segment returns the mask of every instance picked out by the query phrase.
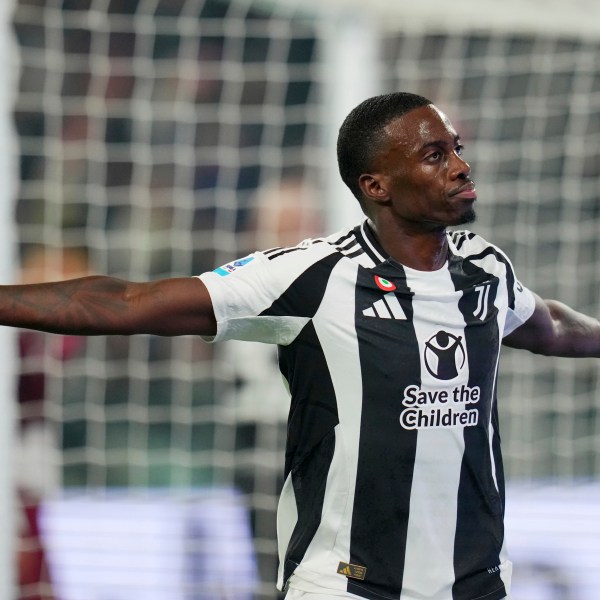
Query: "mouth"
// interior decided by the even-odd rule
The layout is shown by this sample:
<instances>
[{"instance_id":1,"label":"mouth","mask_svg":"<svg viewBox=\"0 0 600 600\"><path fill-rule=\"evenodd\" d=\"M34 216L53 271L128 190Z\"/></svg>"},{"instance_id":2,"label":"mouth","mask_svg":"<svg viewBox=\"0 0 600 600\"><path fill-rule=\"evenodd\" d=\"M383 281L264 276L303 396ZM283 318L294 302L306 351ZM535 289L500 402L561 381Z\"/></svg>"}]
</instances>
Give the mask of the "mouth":
<instances>
[{"instance_id":1,"label":"mouth","mask_svg":"<svg viewBox=\"0 0 600 600\"><path fill-rule=\"evenodd\" d=\"M470 200L476 200L477 194L474 182L468 181L462 185L450 191L449 194L450 197L460 198Z\"/></svg>"}]
</instances>

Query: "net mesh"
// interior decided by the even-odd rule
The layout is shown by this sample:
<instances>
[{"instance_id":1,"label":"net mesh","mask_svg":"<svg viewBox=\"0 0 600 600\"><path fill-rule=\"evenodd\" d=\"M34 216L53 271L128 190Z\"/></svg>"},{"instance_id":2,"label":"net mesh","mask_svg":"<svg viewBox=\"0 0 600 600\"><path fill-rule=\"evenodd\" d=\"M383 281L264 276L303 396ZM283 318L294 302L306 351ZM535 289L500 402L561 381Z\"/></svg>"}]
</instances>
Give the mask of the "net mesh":
<instances>
[{"instance_id":1,"label":"net mesh","mask_svg":"<svg viewBox=\"0 0 600 600\"><path fill-rule=\"evenodd\" d=\"M20 92L15 114L21 145L21 186L16 214L23 281L50 280L98 272L134 280L198 274L236 258L255 246L270 247L317 234L321 217L308 183L320 160L320 147L315 140L316 91L314 26L254 9L249 3L225 3L214 0L102 2L19 2L14 19L22 57ZM22 332L20 388L23 451L40 467L19 485L44 497L57 490L148 489L192 490L214 486L239 490L249 508L259 575L257 597L273 598L276 573L275 511L282 472L287 398L279 380L273 348L227 343L215 349L192 337L170 339L151 336L77 339ZM203 580L192 597L227 598L240 590L211 591Z\"/></svg>"},{"instance_id":2,"label":"net mesh","mask_svg":"<svg viewBox=\"0 0 600 600\"><path fill-rule=\"evenodd\" d=\"M480 200L479 219L474 229L508 252L521 280L544 298L556 298L590 315L599 314L598 297L600 245L598 239L598 192L600 180L600 73L599 68L600 44L583 40L534 36L429 33L421 36L391 35L385 40L386 88L408 89L434 99L449 115L465 139L467 160L471 162ZM504 450L508 475L513 478L585 478L599 474L599 416L594 395L598 382L596 361L541 358L507 349L502 360L499 390Z\"/></svg>"},{"instance_id":3,"label":"net mesh","mask_svg":"<svg viewBox=\"0 0 600 600\"><path fill-rule=\"evenodd\" d=\"M23 64L15 116L21 147L21 183L16 213L22 281L40 281L100 272L135 280L202 273L256 248L286 244L322 232L322 169L335 167L323 151L324 129L332 124L320 122L323 84L322 29L310 18L284 14L243 0L141 0L125 2L90 0L19 0L13 17ZM270 348L229 342L214 348L193 337L167 339L148 336L80 339L21 332L19 381L21 478L19 482L26 518L59 490L69 491L71 499L101 490L134 490L155 502L148 490L166 489L182 505L204 489L237 489L249 513L258 576L246 576L251 593L230 586L231 574L210 581L196 573L182 589L180 580L162 598L275 598L275 512L282 469L286 403ZM522 281L543 296L558 298L590 314L598 314L597 292L600 281L597 195L600 188L600 43L541 35L431 32L381 34L382 91L401 89L427 95L447 112L464 137L481 198L476 230L508 252ZM599 475L600 420L594 399L598 373L594 361L546 359L507 351L502 362L499 392L507 473L512 479L579 478ZM45 577L48 559L38 544L33 519L23 518L21 556L37 575L20 574L22 598L51 597L58 583Z\"/></svg>"}]
</instances>

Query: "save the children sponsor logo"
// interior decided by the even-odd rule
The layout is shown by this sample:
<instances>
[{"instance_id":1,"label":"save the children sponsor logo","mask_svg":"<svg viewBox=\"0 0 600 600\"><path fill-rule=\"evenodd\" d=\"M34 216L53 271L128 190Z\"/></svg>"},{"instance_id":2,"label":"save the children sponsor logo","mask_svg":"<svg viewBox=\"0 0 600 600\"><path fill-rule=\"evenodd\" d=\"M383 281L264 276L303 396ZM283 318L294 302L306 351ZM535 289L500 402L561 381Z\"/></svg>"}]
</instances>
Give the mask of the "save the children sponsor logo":
<instances>
[{"instance_id":1,"label":"save the children sponsor logo","mask_svg":"<svg viewBox=\"0 0 600 600\"><path fill-rule=\"evenodd\" d=\"M462 340L462 336L456 336L448 332L441 330L431 337L425 344L424 359L427 370L434 378L441 380L450 380L456 378L465 365L466 361L466 355Z\"/></svg>"},{"instance_id":2,"label":"save the children sponsor logo","mask_svg":"<svg viewBox=\"0 0 600 600\"><path fill-rule=\"evenodd\" d=\"M479 386L470 387L465 384L444 389L423 389L416 384L405 387L402 403L405 407L400 416L400 425L407 430L474 426L478 424L479 411L471 406L480 402L481 392Z\"/></svg>"},{"instance_id":3,"label":"save the children sponsor logo","mask_svg":"<svg viewBox=\"0 0 600 600\"><path fill-rule=\"evenodd\" d=\"M479 412L474 406L481 400L481 390L479 386L472 386L462 383L442 388L439 384L427 385L409 385L404 390L402 399L403 409L400 416L400 425L407 430L474 426L478 424ZM449 382L457 379L466 367L466 353L462 336L458 336L441 329L425 342L423 352L423 361L428 373L439 382Z\"/></svg>"}]
</instances>

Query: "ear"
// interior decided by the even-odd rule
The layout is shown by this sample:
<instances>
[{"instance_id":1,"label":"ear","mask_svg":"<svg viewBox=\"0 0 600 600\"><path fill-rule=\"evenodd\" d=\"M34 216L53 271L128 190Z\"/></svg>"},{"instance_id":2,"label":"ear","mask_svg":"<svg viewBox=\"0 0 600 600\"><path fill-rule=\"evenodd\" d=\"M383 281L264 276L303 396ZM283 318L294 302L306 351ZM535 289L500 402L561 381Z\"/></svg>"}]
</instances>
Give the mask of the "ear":
<instances>
[{"instance_id":1,"label":"ear","mask_svg":"<svg viewBox=\"0 0 600 600\"><path fill-rule=\"evenodd\" d=\"M385 203L389 198L388 192L385 179L381 174L364 174L359 177L359 185L365 199L372 201L378 204Z\"/></svg>"}]
</instances>

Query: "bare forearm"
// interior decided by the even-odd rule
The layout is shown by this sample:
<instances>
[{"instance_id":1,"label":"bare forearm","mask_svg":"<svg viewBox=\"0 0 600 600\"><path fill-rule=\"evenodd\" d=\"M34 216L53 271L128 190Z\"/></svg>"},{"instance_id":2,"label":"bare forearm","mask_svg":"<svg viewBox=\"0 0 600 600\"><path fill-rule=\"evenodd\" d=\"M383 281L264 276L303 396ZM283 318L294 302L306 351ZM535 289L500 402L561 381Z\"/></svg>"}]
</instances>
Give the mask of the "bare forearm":
<instances>
[{"instance_id":1,"label":"bare forearm","mask_svg":"<svg viewBox=\"0 0 600 600\"><path fill-rule=\"evenodd\" d=\"M598 320L576 311L564 304L554 300L546 300L536 297L536 308L532 317L524 324L504 339L504 343L509 346L528 350L535 353L551 356L576 357L600 357L600 324Z\"/></svg>"},{"instance_id":2,"label":"bare forearm","mask_svg":"<svg viewBox=\"0 0 600 600\"><path fill-rule=\"evenodd\" d=\"M566 305L550 299L547 304L555 326L555 336L552 344L546 353L557 356L578 357L600 357L600 324L598 320L574 310Z\"/></svg>"},{"instance_id":3,"label":"bare forearm","mask_svg":"<svg viewBox=\"0 0 600 600\"><path fill-rule=\"evenodd\" d=\"M128 282L110 277L92 276L67 281L26 285L0 286L0 324L64 334L91 335L114 333L128 333L126 314L132 310L127 299Z\"/></svg>"}]
</instances>

